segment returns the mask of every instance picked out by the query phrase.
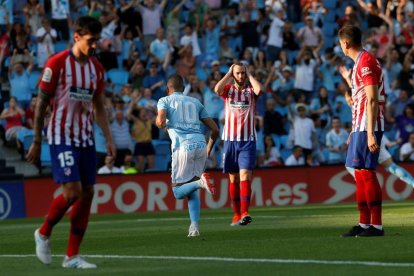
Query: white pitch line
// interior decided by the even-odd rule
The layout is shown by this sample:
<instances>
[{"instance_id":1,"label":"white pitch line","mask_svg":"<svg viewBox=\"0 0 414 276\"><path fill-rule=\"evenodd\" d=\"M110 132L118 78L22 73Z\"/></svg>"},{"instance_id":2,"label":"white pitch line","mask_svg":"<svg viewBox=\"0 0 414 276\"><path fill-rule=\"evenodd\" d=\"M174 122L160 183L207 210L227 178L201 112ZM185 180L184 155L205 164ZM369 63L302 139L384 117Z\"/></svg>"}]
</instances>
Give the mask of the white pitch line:
<instances>
[{"instance_id":1,"label":"white pitch line","mask_svg":"<svg viewBox=\"0 0 414 276\"><path fill-rule=\"evenodd\" d=\"M128 255L124 256L120 255L82 255L85 257L99 259L134 259L165 260L172 260L195 261L211 261L222 262L245 263L260 263L283 264L306 264L329 265L353 265L368 266L391 267L414 267L414 263L398 263L388 262L366 261L352 261L330 260L301 259L268 259L246 258L215 257L206 257L184 256L134 256ZM0 256L0 258L34 258L37 256L33 254L19 255L5 254ZM62 257L65 255L52 255L55 257Z\"/></svg>"}]
</instances>

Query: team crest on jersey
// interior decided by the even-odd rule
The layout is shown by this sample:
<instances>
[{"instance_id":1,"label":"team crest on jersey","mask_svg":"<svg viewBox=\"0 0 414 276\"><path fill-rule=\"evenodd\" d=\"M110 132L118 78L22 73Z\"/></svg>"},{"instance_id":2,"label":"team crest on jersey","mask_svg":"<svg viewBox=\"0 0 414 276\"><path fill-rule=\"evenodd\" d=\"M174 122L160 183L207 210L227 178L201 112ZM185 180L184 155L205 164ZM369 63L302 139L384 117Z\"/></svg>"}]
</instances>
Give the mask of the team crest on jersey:
<instances>
[{"instance_id":1,"label":"team crest on jersey","mask_svg":"<svg viewBox=\"0 0 414 276\"><path fill-rule=\"evenodd\" d=\"M70 176L71 174L71 169L69 168L64 168L64 173L66 176Z\"/></svg>"},{"instance_id":2,"label":"team crest on jersey","mask_svg":"<svg viewBox=\"0 0 414 276\"><path fill-rule=\"evenodd\" d=\"M45 82L49 83L51 80L53 73L51 68L47 67L48 68L45 68L43 73L42 80L44 82Z\"/></svg>"},{"instance_id":3,"label":"team crest on jersey","mask_svg":"<svg viewBox=\"0 0 414 276\"><path fill-rule=\"evenodd\" d=\"M368 67L364 67L361 69L361 73L363 77L364 76L372 73L370 68Z\"/></svg>"}]
</instances>

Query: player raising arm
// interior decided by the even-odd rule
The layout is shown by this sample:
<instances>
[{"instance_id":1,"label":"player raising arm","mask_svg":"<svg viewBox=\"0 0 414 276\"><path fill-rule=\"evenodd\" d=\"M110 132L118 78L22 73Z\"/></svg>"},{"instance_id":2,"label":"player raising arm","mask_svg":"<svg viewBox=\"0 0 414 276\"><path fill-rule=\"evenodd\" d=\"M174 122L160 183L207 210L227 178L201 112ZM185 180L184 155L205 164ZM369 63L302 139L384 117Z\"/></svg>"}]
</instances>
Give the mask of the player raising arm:
<instances>
[{"instance_id":1,"label":"player raising arm","mask_svg":"<svg viewBox=\"0 0 414 276\"><path fill-rule=\"evenodd\" d=\"M46 219L40 228L35 231L36 253L39 260L45 264L50 264L52 260L50 241L53 227L57 224L71 206L70 219L70 228L68 245L62 266L66 268L96 268L95 264L88 263L78 255L80 245L88 225L91 203L93 198L96 173L96 157L93 132L93 117L102 129L107 142L107 154L114 159L116 151L109 129L106 113L104 107L104 68L92 55L99 39L102 28L100 22L92 17L85 16L77 19L74 25L74 39L75 43L71 49L62 52L50 58L45 67L39 87L40 93L36 107L34 122L34 140L27 154L27 161L37 164L41 149L43 121L49 102L52 106L52 115L48 126L47 137L50 145L52 166L54 181L62 186L62 193L52 200Z\"/></svg>"},{"instance_id":2,"label":"player raising arm","mask_svg":"<svg viewBox=\"0 0 414 276\"><path fill-rule=\"evenodd\" d=\"M231 225L248 225L252 220L249 211L251 192L251 187L252 173L256 160L256 137L255 118L256 100L261 92L261 85L248 71L245 65L241 63L237 63L232 65L227 73L217 84L214 89L215 93L223 97L225 104L225 124L223 129L222 138L224 140L223 161L223 172L229 174L229 190L233 208L234 214Z\"/></svg>"}]
</instances>

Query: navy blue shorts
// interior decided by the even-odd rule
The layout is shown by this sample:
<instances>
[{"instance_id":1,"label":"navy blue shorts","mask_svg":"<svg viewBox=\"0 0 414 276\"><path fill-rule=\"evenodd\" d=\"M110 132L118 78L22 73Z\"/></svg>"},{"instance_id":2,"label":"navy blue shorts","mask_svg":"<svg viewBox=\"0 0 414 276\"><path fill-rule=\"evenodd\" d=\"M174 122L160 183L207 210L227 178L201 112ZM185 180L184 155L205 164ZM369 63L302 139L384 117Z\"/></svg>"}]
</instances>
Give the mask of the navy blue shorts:
<instances>
[{"instance_id":1,"label":"navy blue shorts","mask_svg":"<svg viewBox=\"0 0 414 276\"><path fill-rule=\"evenodd\" d=\"M79 147L70 146L61 144L61 145L50 145L51 155L51 160L54 179L55 183L63 184L69 182L76 182L80 181L82 185L92 185L96 183L96 157L95 146Z\"/></svg>"},{"instance_id":2,"label":"navy blue shorts","mask_svg":"<svg viewBox=\"0 0 414 276\"><path fill-rule=\"evenodd\" d=\"M358 169L376 169L378 162L379 152L374 154L370 152L367 143L367 132L366 131L362 132L354 132L351 134L350 141L348 148L346 162L346 167L350 167ZM383 133L384 132L375 132L375 134L378 145L380 145Z\"/></svg>"},{"instance_id":3,"label":"navy blue shorts","mask_svg":"<svg viewBox=\"0 0 414 276\"><path fill-rule=\"evenodd\" d=\"M256 141L224 141L223 158L223 173L238 173L242 169L249 170L253 170L255 166L256 160Z\"/></svg>"}]
</instances>

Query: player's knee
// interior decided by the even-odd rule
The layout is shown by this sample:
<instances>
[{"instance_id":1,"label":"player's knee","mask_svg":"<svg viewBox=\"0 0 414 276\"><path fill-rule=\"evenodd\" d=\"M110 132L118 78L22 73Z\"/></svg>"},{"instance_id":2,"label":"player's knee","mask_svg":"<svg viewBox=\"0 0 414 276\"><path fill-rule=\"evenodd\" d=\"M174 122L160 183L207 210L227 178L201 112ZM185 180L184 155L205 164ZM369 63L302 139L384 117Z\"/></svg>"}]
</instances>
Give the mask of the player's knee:
<instances>
[{"instance_id":1,"label":"player's knee","mask_svg":"<svg viewBox=\"0 0 414 276\"><path fill-rule=\"evenodd\" d=\"M80 198L82 195L82 186L77 182L68 182L70 183L65 183L63 186L63 194L66 200L70 202L73 202Z\"/></svg>"}]
</instances>

